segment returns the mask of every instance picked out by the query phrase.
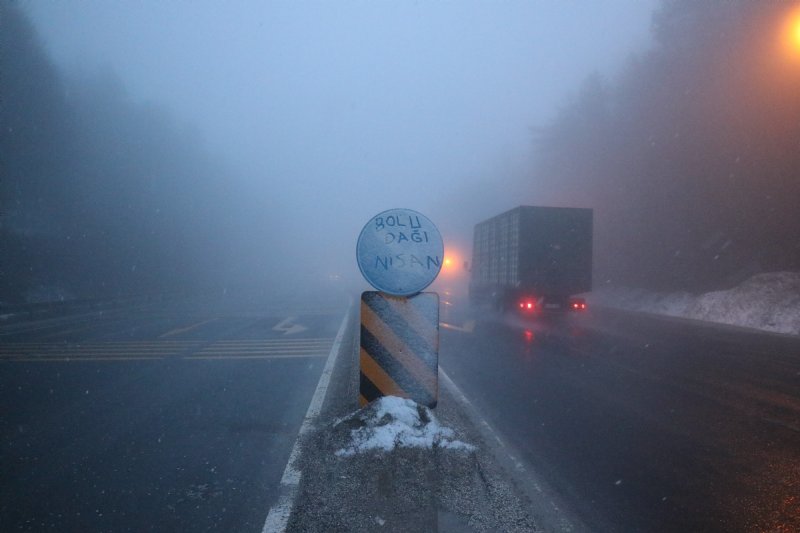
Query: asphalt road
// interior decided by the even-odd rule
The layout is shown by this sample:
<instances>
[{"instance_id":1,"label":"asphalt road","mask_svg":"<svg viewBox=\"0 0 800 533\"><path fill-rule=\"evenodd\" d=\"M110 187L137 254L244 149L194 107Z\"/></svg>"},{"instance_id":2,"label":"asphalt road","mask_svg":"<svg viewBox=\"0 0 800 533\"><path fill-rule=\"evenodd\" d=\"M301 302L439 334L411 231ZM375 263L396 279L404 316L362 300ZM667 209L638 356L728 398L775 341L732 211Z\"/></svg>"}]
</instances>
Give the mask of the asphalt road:
<instances>
[{"instance_id":1,"label":"asphalt road","mask_svg":"<svg viewBox=\"0 0 800 533\"><path fill-rule=\"evenodd\" d=\"M442 329L440 365L486 417L591 530L625 532L800 531L800 339L755 333L730 328L697 326L685 321L666 320L607 310L595 310L590 314L531 322L487 317Z\"/></svg>"},{"instance_id":2,"label":"asphalt road","mask_svg":"<svg viewBox=\"0 0 800 533\"><path fill-rule=\"evenodd\" d=\"M261 531L268 511L277 497L279 480L348 303L344 296L319 297L310 298L218 298L113 311L33 324L18 324L0 331L0 531Z\"/></svg>"},{"instance_id":3,"label":"asphalt road","mask_svg":"<svg viewBox=\"0 0 800 533\"><path fill-rule=\"evenodd\" d=\"M277 497L280 477L347 305L346 297L289 294L220 298L169 305L161 304L0 328L0 531L261 531L267 513ZM586 525L597 531L800 531L800 340L595 309L591 314L534 322L443 314L451 327L441 329L440 364L471 401Z\"/></svg>"}]
</instances>

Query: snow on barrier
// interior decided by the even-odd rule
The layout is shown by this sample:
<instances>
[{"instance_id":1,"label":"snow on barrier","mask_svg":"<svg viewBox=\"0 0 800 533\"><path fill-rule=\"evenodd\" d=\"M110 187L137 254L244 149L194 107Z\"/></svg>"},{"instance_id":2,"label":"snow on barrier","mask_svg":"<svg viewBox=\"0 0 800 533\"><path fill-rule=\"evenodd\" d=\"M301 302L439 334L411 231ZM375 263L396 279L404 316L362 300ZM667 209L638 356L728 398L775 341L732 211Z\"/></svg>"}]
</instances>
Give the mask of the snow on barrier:
<instances>
[{"instance_id":1,"label":"snow on barrier","mask_svg":"<svg viewBox=\"0 0 800 533\"><path fill-rule=\"evenodd\" d=\"M358 411L336 422L333 426L355 426L350 432L350 441L334 453L340 457L347 457L374 450L389 452L397 448L435 448L469 451L476 449L473 445L455 439L455 434L453 430L440 424L430 409L411 400L392 396L387 396L378 399L367 407Z\"/></svg>"}]
</instances>

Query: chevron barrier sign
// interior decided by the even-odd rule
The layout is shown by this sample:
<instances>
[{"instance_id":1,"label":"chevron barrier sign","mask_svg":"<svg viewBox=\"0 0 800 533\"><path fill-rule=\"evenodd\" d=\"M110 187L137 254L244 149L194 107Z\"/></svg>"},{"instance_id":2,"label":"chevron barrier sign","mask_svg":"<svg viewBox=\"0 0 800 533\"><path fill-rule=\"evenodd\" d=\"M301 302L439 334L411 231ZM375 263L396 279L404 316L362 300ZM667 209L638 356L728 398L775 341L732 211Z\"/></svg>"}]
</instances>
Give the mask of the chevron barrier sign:
<instances>
[{"instance_id":1,"label":"chevron barrier sign","mask_svg":"<svg viewBox=\"0 0 800 533\"><path fill-rule=\"evenodd\" d=\"M439 296L432 292L422 292L440 273L444 255L443 241L437 227L423 214L409 209L398 208L381 212L370 219L360 233L356 248L358 266L365 279L380 292L368 291L361 295L360 372L359 403L363 406L383 396L397 396L407 398L433 409L437 405L438 395Z\"/></svg>"},{"instance_id":2,"label":"chevron barrier sign","mask_svg":"<svg viewBox=\"0 0 800 533\"><path fill-rule=\"evenodd\" d=\"M432 408L436 407L438 396L439 295L432 292L424 292L408 297L400 297L368 290L361 295L360 372L360 391L359 404L363 406L383 396L397 396L411 399L417 403Z\"/></svg>"}]
</instances>

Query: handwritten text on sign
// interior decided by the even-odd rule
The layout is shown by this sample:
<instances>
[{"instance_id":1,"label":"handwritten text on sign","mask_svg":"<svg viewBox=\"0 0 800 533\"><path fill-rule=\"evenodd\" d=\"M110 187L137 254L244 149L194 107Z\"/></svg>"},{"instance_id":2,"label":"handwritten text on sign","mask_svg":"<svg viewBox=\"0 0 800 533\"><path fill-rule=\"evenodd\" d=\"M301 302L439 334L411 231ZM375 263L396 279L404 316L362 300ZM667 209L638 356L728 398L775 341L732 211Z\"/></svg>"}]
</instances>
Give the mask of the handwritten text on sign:
<instances>
[{"instance_id":1,"label":"handwritten text on sign","mask_svg":"<svg viewBox=\"0 0 800 533\"><path fill-rule=\"evenodd\" d=\"M439 273L442 264L443 246L440 234L432 222L423 215L414 211L405 209L395 209L378 214L364 227L359 238L357 249L359 266L366 279L379 290L396 295L409 295L418 292L431 283Z\"/></svg>"},{"instance_id":2,"label":"handwritten text on sign","mask_svg":"<svg viewBox=\"0 0 800 533\"><path fill-rule=\"evenodd\" d=\"M374 219L376 232L383 232L384 243L388 245L395 244L401 244L405 242L422 243L430 243L430 237L428 231L422 230L422 225L418 215L399 216L389 215L384 218L379 216ZM429 270L432 268L441 269L441 259L439 255L434 256L426 255L423 259L414 254L397 253L393 255L375 255L375 268L381 267L387 270L391 267L398 268L425 268Z\"/></svg>"}]
</instances>

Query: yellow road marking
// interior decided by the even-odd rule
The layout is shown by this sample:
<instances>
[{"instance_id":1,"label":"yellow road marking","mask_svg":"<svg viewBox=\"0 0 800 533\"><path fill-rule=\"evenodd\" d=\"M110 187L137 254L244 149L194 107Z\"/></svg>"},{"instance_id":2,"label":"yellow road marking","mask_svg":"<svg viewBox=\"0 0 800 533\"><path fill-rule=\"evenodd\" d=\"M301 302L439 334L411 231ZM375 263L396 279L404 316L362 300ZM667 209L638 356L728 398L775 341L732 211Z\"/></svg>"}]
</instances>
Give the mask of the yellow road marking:
<instances>
[{"instance_id":1,"label":"yellow road marking","mask_svg":"<svg viewBox=\"0 0 800 533\"><path fill-rule=\"evenodd\" d=\"M278 353L288 352L289 353L315 351L321 351L326 349L327 347L323 346L315 347L299 347L295 348L281 347L255 347L257 346L243 348L227 347L220 347L212 345L199 351L200 353L212 351L217 352L224 352L241 353L257 351L266 351Z\"/></svg>"},{"instance_id":2,"label":"yellow road marking","mask_svg":"<svg viewBox=\"0 0 800 533\"><path fill-rule=\"evenodd\" d=\"M117 354L105 352L93 353L89 354L78 352L51 352L47 353L35 352L18 352L20 353L3 354L0 359L6 359L22 357L41 359L51 357L89 358L102 357L112 358L131 357L143 357L160 358L176 354L173 352L121 352Z\"/></svg>"},{"instance_id":3,"label":"yellow road marking","mask_svg":"<svg viewBox=\"0 0 800 533\"><path fill-rule=\"evenodd\" d=\"M124 355L112 357L104 356L96 356L86 357L62 355L39 356L4 357L0 358L0 361L11 362L84 362L101 361L160 360L165 358L161 356L126 356ZM291 359L314 358L323 358L327 356L327 353L288 354L215 354L194 355L181 358L185 360L199 360L250 359Z\"/></svg>"},{"instance_id":4,"label":"yellow road marking","mask_svg":"<svg viewBox=\"0 0 800 533\"><path fill-rule=\"evenodd\" d=\"M288 359L311 358L322 358L327 356L327 353L319 353L317 354L235 354L205 354L188 356L182 359L207 359L211 360L234 359Z\"/></svg>"},{"instance_id":5,"label":"yellow road marking","mask_svg":"<svg viewBox=\"0 0 800 533\"><path fill-rule=\"evenodd\" d=\"M137 346L142 345L191 345L202 344L203 341L184 341L166 340L164 341L117 341L95 342L74 342L70 343L60 342L17 342L0 345L0 349L16 346L76 346L80 347L89 346L99 346L118 345L120 346L133 345Z\"/></svg>"},{"instance_id":6,"label":"yellow road marking","mask_svg":"<svg viewBox=\"0 0 800 533\"><path fill-rule=\"evenodd\" d=\"M318 348L296 349L248 349L244 350L228 349L223 349L214 347L210 347L206 349L197 351L196 354L215 353L245 354L264 353L287 354L289 355L301 353L320 353L329 351L323 347ZM192 353L193 356L196 353Z\"/></svg>"},{"instance_id":7,"label":"yellow road marking","mask_svg":"<svg viewBox=\"0 0 800 533\"><path fill-rule=\"evenodd\" d=\"M94 342L82 344L67 344L60 342L45 343L41 342L17 343L0 345L0 361L10 362L98 361L152 360L178 356L187 352L193 354L180 358L187 359L259 359L312 358L325 357L333 341L330 337L313 339L281 340L231 340L214 342L161 340L157 341L138 341ZM203 323L198 323L190 327L197 327Z\"/></svg>"},{"instance_id":8,"label":"yellow road marking","mask_svg":"<svg viewBox=\"0 0 800 533\"><path fill-rule=\"evenodd\" d=\"M81 346L53 344L48 346L19 346L11 345L0 351L0 355L18 353L84 353L88 354L107 353L177 353L186 349L201 346L197 344L188 346L157 346L159 345L145 346L132 345L126 346L121 346L110 344L106 346L97 346L87 347Z\"/></svg>"},{"instance_id":9,"label":"yellow road marking","mask_svg":"<svg viewBox=\"0 0 800 533\"><path fill-rule=\"evenodd\" d=\"M0 357L20 355L26 356L35 355L47 356L50 355L74 355L97 356L107 355L111 356L118 355L166 355L180 353L180 351L170 350L120 350L118 351L110 350L86 351L78 350L18 350L18 351L2 353Z\"/></svg>"},{"instance_id":10,"label":"yellow road marking","mask_svg":"<svg viewBox=\"0 0 800 533\"><path fill-rule=\"evenodd\" d=\"M266 348L273 349L304 349L327 348L332 344L329 341L328 343L324 343L301 345L282 345L264 344L242 345L221 345L217 343L213 343L206 348L211 347L225 349L241 350Z\"/></svg>"},{"instance_id":11,"label":"yellow road marking","mask_svg":"<svg viewBox=\"0 0 800 533\"><path fill-rule=\"evenodd\" d=\"M236 345L257 344L310 344L317 343L332 342L332 338L322 338L320 339L297 339L293 340L289 339L285 339L281 340L275 339L248 340L246 341L242 340L238 341L218 340L213 342L220 344L231 344Z\"/></svg>"},{"instance_id":12,"label":"yellow road marking","mask_svg":"<svg viewBox=\"0 0 800 533\"><path fill-rule=\"evenodd\" d=\"M119 361L134 360L138 361L151 360L159 360L164 358L158 357L97 357L87 358L65 357L51 357L37 358L7 358L6 361L11 362L75 362L100 361L104 362L111 361Z\"/></svg>"},{"instance_id":13,"label":"yellow road marking","mask_svg":"<svg viewBox=\"0 0 800 533\"><path fill-rule=\"evenodd\" d=\"M91 346L55 344L34 346L9 345L3 348L0 352L5 351L9 351L17 349L24 350L50 350L54 349L67 350L77 350L90 351L116 349L114 350L141 349L147 350L154 349L165 349L172 350L202 346L202 342L189 345L160 345L156 344L150 345L140 345L136 344L126 345L109 344L105 345L95 345Z\"/></svg>"},{"instance_id":14,"label":"yellow road marking","mask_svg":"<svg viewBox=\"0 0 800 533\"><path fill-rule=\"evenodd\" d=\"M163 334L158 337L163 338L172 336L187 332L205 324L215 321L220 319L217 316L216 318L208 319L194 324L187 327L175 329Z\"/></svg>"},{"instance_id":15,"label":"yellow road marking","mask_svg":"<svg viewBox=\"0 0 800 533\"><path fill-rule=\"evenodd\" d=\"M309 342L299 341L266 341L266 340L250 342L239 342L215 341L212 343L216 345L237 346L257 346L266 345L281 346L314 345L331 344L333 339L325 339L323 340Z\"/></svg>"},{"instance_id":16,"label":"yellow road marking","mask_svg":"<svg viewBox=\"0 0 800 533\"><path fill-rule=\"evenodd\" d=\"M187 349L198 348L203 345L170 347L172 346L146 346L142 347L138 346L122 347L118 346L98 347L87 348L81 347L60 346L56 345L51 347L17 347L12 349L0 350L0 354L22 351L77 351L91 353L89 352L110 351L166 351L173 352ZM290 350L325 349L329 347L331 343L326 344L294 346L288 345L267 345L269 344L238 346L211 344L203 347L202 349L216 348L228 350L248 350L257 349Z\"/></svg>"},{"instance_id":17,"label":"yellow road marking","mask_svg":"<svg viewBox=\"0 0 800 533\"><path fill-rule=\"evenodd\" d=\"M128 351L132 350L145 351L169 351L173 352L202 346L202 344L186 345L176 346L172 345L133 345L123 346L111 344L104 346L78 346L72 345L52 344L54 345L34 346L21 346L11 345L0 349L0 354L5 353L23 351L76 351L87 352L110 351Z\"/></svg>"}]
</instances>

